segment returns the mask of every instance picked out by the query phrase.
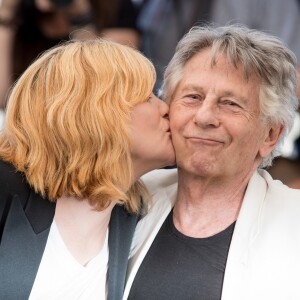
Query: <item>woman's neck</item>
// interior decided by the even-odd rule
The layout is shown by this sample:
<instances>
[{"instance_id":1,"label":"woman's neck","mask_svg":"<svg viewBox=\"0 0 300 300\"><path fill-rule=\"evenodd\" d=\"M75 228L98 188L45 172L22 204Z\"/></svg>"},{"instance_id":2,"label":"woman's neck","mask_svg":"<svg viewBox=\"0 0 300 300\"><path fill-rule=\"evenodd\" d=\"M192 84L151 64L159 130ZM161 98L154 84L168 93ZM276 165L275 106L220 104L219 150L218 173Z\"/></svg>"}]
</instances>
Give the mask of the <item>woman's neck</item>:
<instances>
[{"instance_id":1,"label":"woman's neck","mask_svg":"<svg viewBox=\"0 0 300 300\"><path fill-rule=\"evenodd\" d=\"M100 252L104 244L105 238L106 236L112 210L116 202L112 202L104 211L96 211L87 200L79 200L73 197L62 197L56 200L57 202L54 219L55 221L61 236L66 246L75 259L82 265L84 266Z\"/></svg>"}]
</instances>

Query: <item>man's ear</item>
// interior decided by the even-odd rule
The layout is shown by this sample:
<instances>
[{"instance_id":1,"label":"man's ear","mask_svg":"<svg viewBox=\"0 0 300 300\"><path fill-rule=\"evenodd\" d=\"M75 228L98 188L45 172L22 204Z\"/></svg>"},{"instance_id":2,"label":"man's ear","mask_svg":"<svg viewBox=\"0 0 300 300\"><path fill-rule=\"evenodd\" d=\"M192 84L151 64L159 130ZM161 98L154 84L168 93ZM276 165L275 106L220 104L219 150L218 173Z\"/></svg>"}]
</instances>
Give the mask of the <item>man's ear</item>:
<instances>
[{"instance_id":1,"label":"man's ear","mask_svg":"<svg viewBox=\"0 0 300 300\"><path fill-rule=\"evenodd\" d=\"M270 127L268 132L266 132L266 135L264 140L259 150L259 153L262 158L263 158L269 155L275 147L283 131L283 125L280 124L280 125Z\"/></svg>"}]
</instances>

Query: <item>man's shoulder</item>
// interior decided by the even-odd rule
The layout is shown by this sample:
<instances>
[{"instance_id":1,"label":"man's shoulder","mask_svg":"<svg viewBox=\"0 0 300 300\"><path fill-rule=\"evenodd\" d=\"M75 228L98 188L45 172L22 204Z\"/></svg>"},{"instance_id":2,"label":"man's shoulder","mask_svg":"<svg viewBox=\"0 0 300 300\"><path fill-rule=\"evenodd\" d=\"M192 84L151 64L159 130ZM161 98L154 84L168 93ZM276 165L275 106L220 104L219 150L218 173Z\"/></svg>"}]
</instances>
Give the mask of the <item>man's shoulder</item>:
<instances>
[{"instance_id":1,"label":"man's shoulder","mask_svg":"<svg viewBox=\"0 0 300 300\"><path fill-rule=\"evenodd\" d=\"M163 189L167 188L175 184L177 184L177 179L178 177L177 172L177 168L173 168L175 169L158 169L150 172L146 174L141 178L149 190L152 195Z\"/></svg>"},{"instance_id":2,"label":"man's shoulder","mask_svg":"<svg viewBox=\"0 0 300 300\"><path fill-rule=\"evenodd\" d=\"M150 202L147 211L140 219L137 225L132 244L131 256L133 256L143 248L146 241L152 242L164 221L171 210L175 201L177 190L177 169L160 169L149 172L142 177L143 182L144 182L153 198Z\"/></svg>"},{"instance_id":3,"label":"man's shoulder","mask_svg":"<svg viewBox=\"0 0 300 300\"><path fill-rule=\"evenodd\" d=\"M284 184L280 181L278 180L274 180L268 172L260 169L259 173L264 179L266 181L268 188L268 193L269 197L275 200L276 199L284 201L287 205L290 202L294 202L300 206L300 189L293 189Z\"/></svg>"},{"instance_id":4,"label":"man's shoulder","mask_svg":"<svg viewBox=\"0 0 300 300\"><path fill-rule=\"evenodd\" d=\"M142 178L142 180L145 184L148 190L152 197L152 201L150 201L147 211L147 219L152 219L153 216L157 216L164 213L165 211L169 211L174 204L176 196L177 190L177 168L172 169L160 169L152 171L146 174Z\"/></svg>"}]
</instances>

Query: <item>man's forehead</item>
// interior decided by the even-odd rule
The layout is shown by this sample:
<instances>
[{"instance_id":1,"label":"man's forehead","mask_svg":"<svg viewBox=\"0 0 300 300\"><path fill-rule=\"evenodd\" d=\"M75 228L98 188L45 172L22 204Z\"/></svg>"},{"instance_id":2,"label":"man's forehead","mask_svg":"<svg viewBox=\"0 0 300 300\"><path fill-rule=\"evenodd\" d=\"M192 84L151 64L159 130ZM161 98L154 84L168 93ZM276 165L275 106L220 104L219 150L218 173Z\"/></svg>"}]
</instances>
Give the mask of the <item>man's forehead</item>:
<instances>
[{"instance_id":1,"label":"man's forehead","mask_svg":"<svg viewBox=\"0 0 300 300\"><path fill-rule=\"evenodd\" d=\"M256 73L255 65L249 61L243 64L238 55L229 55L226 50L214 49L212 47L208 47L200 50L188 59L185 63L183 67L183 74L186 69L191 69L195 68L201 64L202 69L209 69L213 68L217 66L219 67L222 65L223 68L228 70L228 72L240 72L244 79L247 81L253 76L258 78L257 71Z\"/></svg>"}]
</instances>

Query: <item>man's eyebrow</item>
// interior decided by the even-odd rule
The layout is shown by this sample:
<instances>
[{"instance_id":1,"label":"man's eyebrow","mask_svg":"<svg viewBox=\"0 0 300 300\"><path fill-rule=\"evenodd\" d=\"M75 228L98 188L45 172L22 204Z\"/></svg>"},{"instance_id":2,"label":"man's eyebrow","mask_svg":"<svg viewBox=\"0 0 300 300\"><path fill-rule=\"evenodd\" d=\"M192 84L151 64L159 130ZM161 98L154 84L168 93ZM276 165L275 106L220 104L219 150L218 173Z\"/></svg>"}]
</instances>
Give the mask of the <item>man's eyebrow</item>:
<instances>
[{"instance_id":1,"label":"man's eyebrow","mask_svg":"<svg viewBox=\"0 0 300 300\"><path fill-rule=\"evenodd\" d=\"M186 86L185 84L181 90L181 93L192 92L197 92L201 93L205 91L204 90L201 86L194 84L187 84ZM245 104L248 102L248 99L245 97L241 95L235 93L232 91L226 90L221 93L222 97L232 97L240 101Z\"/></svg>"},{"instance_id":2,"label":"man's eyebrow","mask_svg":"<svg viewBox=\"0 0 300 300\"><path fill-rule=\"evenodd\" d=\"M188 92L192 91L203 92L203 88L201 86L194 84L186 84L188 85L184 85L181 91L184 92Z\"/></svg>"}]
</instances>

